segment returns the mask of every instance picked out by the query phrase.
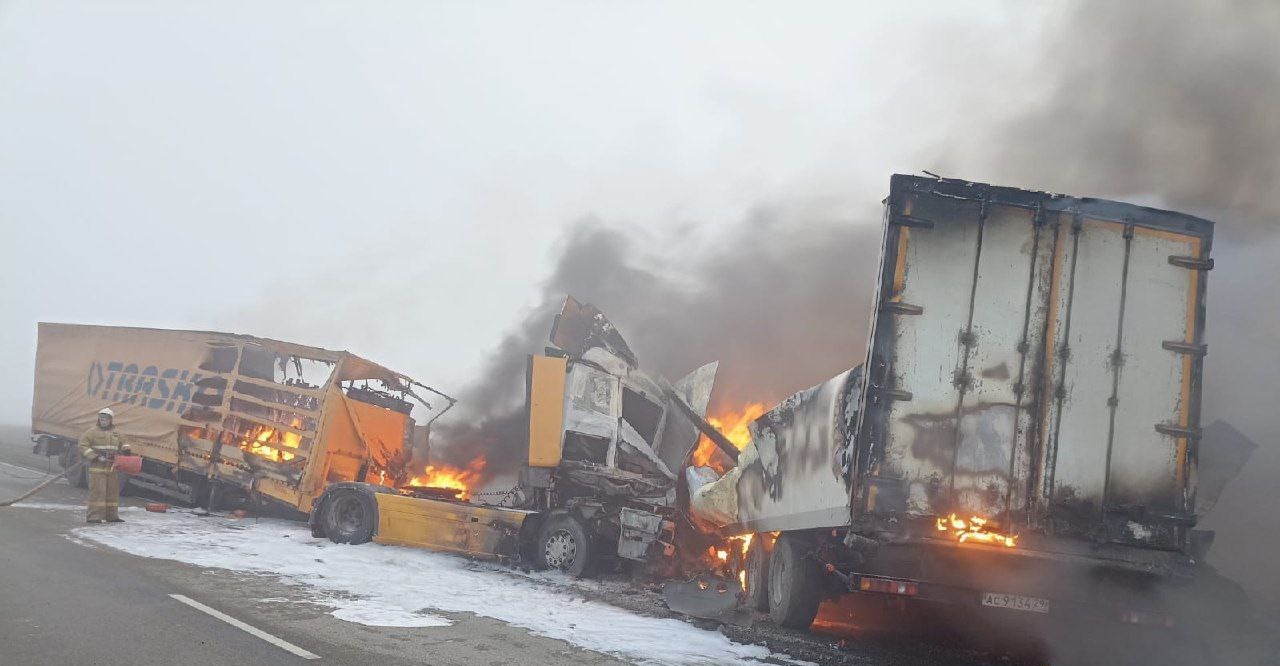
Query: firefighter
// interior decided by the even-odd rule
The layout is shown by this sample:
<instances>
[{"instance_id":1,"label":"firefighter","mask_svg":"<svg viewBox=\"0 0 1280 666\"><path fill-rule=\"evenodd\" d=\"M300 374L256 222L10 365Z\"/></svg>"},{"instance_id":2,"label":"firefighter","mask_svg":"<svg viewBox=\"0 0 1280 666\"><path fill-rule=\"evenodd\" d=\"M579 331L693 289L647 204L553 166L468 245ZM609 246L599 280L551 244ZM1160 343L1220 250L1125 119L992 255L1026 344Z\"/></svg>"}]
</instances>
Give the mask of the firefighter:
<instances>
[{"instance_id":1,"label":"firefighter","mask_svg":"<svg viewBox=\"0 0 1280 666\"><path fill-rule=\"evenodd\" d=\"M79 440L79 449L82 457L86 460L89 489L87 508L87 523L123 522L118 513L120 489L119 477L113 466L115 455L132 453L129 445L123 442L113 425L114 412L109 408L104 408L98 412L96 425L88 429Z\"/></svg>"}]
</instances>

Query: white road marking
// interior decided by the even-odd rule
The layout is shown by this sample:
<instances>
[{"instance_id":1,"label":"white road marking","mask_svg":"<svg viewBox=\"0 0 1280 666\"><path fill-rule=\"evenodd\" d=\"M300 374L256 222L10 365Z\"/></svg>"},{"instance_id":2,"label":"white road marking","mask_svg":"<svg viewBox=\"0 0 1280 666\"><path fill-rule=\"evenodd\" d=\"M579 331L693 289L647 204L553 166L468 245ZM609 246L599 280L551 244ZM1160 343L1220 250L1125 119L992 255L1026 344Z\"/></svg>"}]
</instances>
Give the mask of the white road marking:
<instances>
[{"instance_id":1,"label":"white road marking","mask_svg":"<svg viewBox=\"0 0 1280 666\"><path fill-rule=\"evenodd\" d=\"M59 465L57 470L49 471L51 470L39 470L24 466L9 463L0 461L0 466L7 467L30 472L47 475L56 473L61 470L61 466Z\"/></svg>"},{"instance_id":2,"label":"white road marking","mask_svg":"<svg viewBox=\"0 0 1280 666\"><path fill-rule=\"evenodd\" d=\"M183 595L177 594L168 595L174 599L231 625L267 642L277 646L304 659L320 659L321 657L273 635L245 623Z\"/></svg>"}]
</instances>

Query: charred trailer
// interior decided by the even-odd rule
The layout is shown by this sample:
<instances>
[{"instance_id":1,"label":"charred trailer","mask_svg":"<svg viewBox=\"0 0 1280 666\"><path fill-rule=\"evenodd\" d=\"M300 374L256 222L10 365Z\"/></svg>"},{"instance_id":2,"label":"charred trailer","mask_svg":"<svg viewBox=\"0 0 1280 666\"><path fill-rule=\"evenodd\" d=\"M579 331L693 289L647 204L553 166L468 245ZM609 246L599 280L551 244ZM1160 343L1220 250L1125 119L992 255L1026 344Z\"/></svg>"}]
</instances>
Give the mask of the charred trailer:
<instances>
[{"instance_id":1,"label":"charred trailer","mask_svg":"<svg viewBox=\"0 0 1280 666\"><path fill-rule=\"evenodd\" d=\"M1144 630L1186 629L1206 623L1204 605L1177 603L1206 582L1202 560L1211 535L1195 531L1206 288L1213 228L1205 219L1140 206L951 180L894 175L886 203L883 241L866 360L861 366L787 400L751 424L752 439L733 470L706 484L690 473L691 513L728 534L755 534L746 563L747 597L785 626L808 627L824 596L856 592L914 605L929 602L998 624L1045 623L1061 628L1066 618L1134 625Z\"/></svg>"},{"instance_id":2,"label":"charred trailer","mask_svg":"<svg viewBox=\"0 0 1280 666\"><path fill-rule=\"evenodd\" d=\"M185 502L215 505L221 500L277 509L287 515L307 513L328 484L345 480L394 486L407 480L413 457L426 457L431 422L454 404L453 398L355 354L242 335L212 332L40 323L39 328L32 415L33 438L37 452L60 457L66 467L77 459L76 441L94 422L98 409L112 407L117 431L143 459L142 473L127 477L124 487L163 494ZM71 481L84 486L83 472Z\"/></svg>"}]
</instances>

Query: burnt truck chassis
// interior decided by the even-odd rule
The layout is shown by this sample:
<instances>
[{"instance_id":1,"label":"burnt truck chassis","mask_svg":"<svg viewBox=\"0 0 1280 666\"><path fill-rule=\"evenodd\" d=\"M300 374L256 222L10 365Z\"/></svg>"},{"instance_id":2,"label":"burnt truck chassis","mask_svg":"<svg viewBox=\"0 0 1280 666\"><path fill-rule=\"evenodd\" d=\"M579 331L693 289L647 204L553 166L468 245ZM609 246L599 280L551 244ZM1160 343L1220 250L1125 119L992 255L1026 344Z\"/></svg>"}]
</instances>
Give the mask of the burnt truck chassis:
<instances>
[{"instance_id":1,"label":"burnt truck chassis","mask_svg":"<svg viewBox=\"0 0 1280 666\"><path fill-rule=\"evenodd\" d=\"M680 552L697 551L697 546L677 548L677 540L686 545L691 537L699 546L706 540L687 523L680 529L681 512L631 498L579 496L568 497L551 508L510 507L480 504L427 489L395 489L375 484L346 482L331 484L315 503L308 520L313 536L349 545L371 542L427 548L498 561L522 568L560 570L575 577L587 577L629 561L632 572L663 578L681 574Z\"/></svg>"},{"instance_id":2,"label":"burnt truck chassis","mask_svg":"<svg viewBox=\"0 0 1280 666\"><path fill-rule=\"evenodd\" d=\"M121 494L128 495L142 492L163 497L193 506L205 506L209 508L253 507L292 518L297 516L297 512L255 498L248 492L234 486L228 486L191 470L181 469L175 471L174 466L143 457L140 474L121 474ZM38 433L31 437L33 454L57 459L58 464L66 471L79 462L78 443L71 439L48 433ZM69 484L83 489L89 487L86 468L78 468L66 476Z\"/></svg>"},{"instance_id":3,"label":"burnt truck chassis","mask_svg":"<svg viewBox=\"0 0 1280 666\"><path fill-rule=\"evenodd\" d=\"M1259 619L1244 589L1205 563L1170 552L1152 552L1125 546L1087 545L1071 539L1049 537L1011 549L995 545L960 543L930 536L926 524L881 533L873 540L845 530L819 529L754 535L743 563L747 585L741 601L749 610L766 614L777 624L795 629L808 629L822 602L843 600L862 612L904 628L939 630L1004 649L1028 649L1073 663L1150 663L1198 665L1274 664L1280 649L1273 631ZM774 559L789 558L789 574L780 575Z\"/></svg>"}]
</instances>

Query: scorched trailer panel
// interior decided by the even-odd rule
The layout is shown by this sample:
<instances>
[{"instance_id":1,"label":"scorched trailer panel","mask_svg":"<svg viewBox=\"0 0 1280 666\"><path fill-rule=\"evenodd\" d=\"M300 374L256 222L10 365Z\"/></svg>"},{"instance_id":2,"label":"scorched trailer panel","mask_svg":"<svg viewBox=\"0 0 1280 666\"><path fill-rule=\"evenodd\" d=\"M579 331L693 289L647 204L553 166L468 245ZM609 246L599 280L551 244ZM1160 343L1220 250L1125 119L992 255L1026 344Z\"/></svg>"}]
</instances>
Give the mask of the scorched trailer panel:
<instances>
[{"instance_id":1,"label":"scorched trailer panel","mask_svg":"<svg viewBox=\"0 0 1280 666\"><path fill-rule=\"evenodd\" d=\"M886 208L886 223L856 447L859 473L854 505L861 516L980 516L998 520L1006 530L1070 535L1158 549L1185 550L1194 516L1206 277L1213 224L1191 216L1127 204L940 179L894 175Z\"/></svg>"}]
</instances>

